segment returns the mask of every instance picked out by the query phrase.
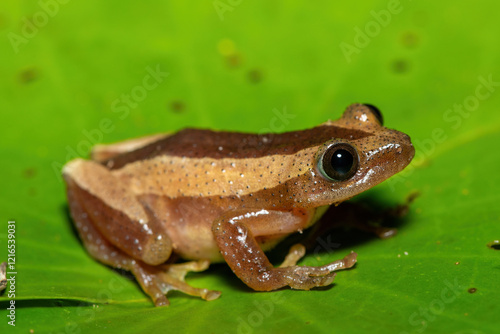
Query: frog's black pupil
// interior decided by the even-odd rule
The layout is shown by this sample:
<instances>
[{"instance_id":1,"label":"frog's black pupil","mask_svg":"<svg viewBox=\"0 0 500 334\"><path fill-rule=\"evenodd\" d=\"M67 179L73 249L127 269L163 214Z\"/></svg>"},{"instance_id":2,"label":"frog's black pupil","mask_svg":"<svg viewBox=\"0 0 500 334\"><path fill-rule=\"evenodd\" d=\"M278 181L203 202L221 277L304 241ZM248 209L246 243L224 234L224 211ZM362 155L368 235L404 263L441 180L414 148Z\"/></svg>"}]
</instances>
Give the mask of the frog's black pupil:
<instances>
[{"instance_id":1,"label":"frog's black pupil","mask_svg":"<svg viewBox=\"0 0 500 334\"><path fill-rule=\"evenodd\" d=\"M336 143L328 147L324 152L318 161L318 169L324 178L331 182L342 181L348 180L356 174L358 170L359 158L357 151L351 144L339 142L341 143Z\"/></svg>"},{"instance_id":2,"label":"frog's black pupil","mask_svg":"<svg viewBox=\"0 0 500 334\"><path fill-rule=\"evenodd\" d=\"M346 174L350 171L352 167L354 162L354 158L352 154L348 151L344 149L339 149L335 151L335 152L332 156L331 161L331 165L334 171L335 171L341 176L345 175Z\"/></svg>"}]
</instances>

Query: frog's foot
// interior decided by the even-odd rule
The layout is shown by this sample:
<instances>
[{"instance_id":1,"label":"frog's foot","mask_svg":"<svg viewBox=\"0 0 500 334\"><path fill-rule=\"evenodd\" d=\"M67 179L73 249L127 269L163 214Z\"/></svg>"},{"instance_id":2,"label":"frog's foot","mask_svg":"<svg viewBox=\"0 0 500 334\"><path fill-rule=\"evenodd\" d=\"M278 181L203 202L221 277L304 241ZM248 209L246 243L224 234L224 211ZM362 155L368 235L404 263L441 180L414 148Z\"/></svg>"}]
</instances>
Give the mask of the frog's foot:
<instances>
[{"instance_id":1,"label":"frog's foot","mask_svg":"<svg viewBox=\"0 0 500 334\"><path fill-rule=\"evenodd\" d=\"M332 229L341 226L352 227L356 229L377 235L380 239L386 239L392 237L397 234L397 229L381 226L380 224L388 219L395 218L401 218L407 214L411 203L419 196L419 192L413 192L407 198L405 202L394 207L389 208L383 211L378 211L372 207L358 203L345 202L338 206L331 206L318 222L313 226L309 235L305 241L303 241L307 249L313 249L317 244L318 239L323 236Z\"/></svg>"},{"instance_id":2,"label":"frog's foot","mask_svg":"<svg viewBox=\"0 0 500 334\"><path fill-rule=\"evenodd\" d=\"M315 267L291 265L286 267L280 266L280 270L284 270L287 285L294 289L308 290L315 287L326 286L332 283L336 274L334 271L350 268L356 263L357 253L352 252L342 259L320 267ZM302 252L305 252L305 247L299 244L292 247L283 264L294 263L295 258Z\"/></svg>"},{"instance_id":3,"label":"frog's foot","mask_svg":"<svg viewBox=\"0 0 500 334\"><path fill-rule=\"evenodd\" d=\"M195 261L177 264L173 264L165 265L166 271L162 273L162 278L168 284L161 290L166 294L171 290L178 290L193 296L198 296L205 300L210 301L216 299L220 296L221 292L219 291L198 288L194 288L186 284L184 280L187 273L191 271L194 272L198 272L206 270L210 263L208 260L198 260L200 261Z\"/></svg>"},{"instance_id":4,"label":"frog's foot","mask_svg":"<svg viewBox=\"0 0 500 334\"><path fill-rule=\"evenodd\" d=\"M304 245L300 244L294 244L290 249L283 263L278 267L281 268L293 266L296 266L297 262L305 255L306 249ZM343 259L335 261L327 265L320 267L322 268L326 268L330 271L334 271L338 270L351 268L356 263L357 259L357 255L355 252L351 252L351 253L344 257Z\"/></svg>"},{"instance_id":5,"label":"frog's foot","mask_svg":"<svg viewBox=\"0 0 500 334\"><path fill-rule=\"evenodd\" d=\"M405 202L394 207L388 209L378 215L377 223L381 222L387 218L400 218L405 216L409 211L410 204L419 196L419 192L413 192L407 197ZM355 226L363 230L376 234L379 238L383 239L387 239L397 234L397 228L389 228L378 225L372 225L359 223Z\"/></svg>"},{"instance_id":6,"label":"frog's foot","mask_svg":"<svg viewBox=\"0 0 500 334\"><path fill-rule=\"evenodd\" d=\"M351 268L356 262L357 253L352 252L342 259L320 267L296 266L297 262L305 255L306 249L302 244L295 244L290 249L283 263L279 267L287 271L286 274L288 285L293 288L296 289L308 290L315 287L330 285L334 279L335 275L334 271L342 269Z\"/></svg>"},{"instance_id":7,"label":"frog's foot","mask_svg":"<svg viewBox=\"0 0 500 334\"><path fill-rule=\"evenodd\" d=\"M416 191L411 193L407 197L404 203L388 209L383 213L383 216L389 216L398 218L404 216L408 213L410 204L420 195L420 193Z\"/></svg>"},{"instance_id":8,"label":"frog's foot","mask_svg":"<svg viewBox=\"0 0 500 334\"><path fill-rule=\"evenodd\" d=\"M396 235L397 233L397 228L390 228L377 225L359 224L353 224L354 227L366 232L372 233L376 235L381 239L387 239L392 237Z\"/></svg>"},{"instance_id":9,"label":"frog's foot","mask_svg":"<svg viewBox=\"0 0 500 334\"><path fill-rule=\"evenodd\" d=\"M136 263L132 271L143 289L153 300L156 306L164 306L170 304L166 296L170 290L177 290L190 295L199 297L208 301L216 299L220 296L221 292L212 290L192 287L185 282L185 277L188 272L192 271L197 272L202 271L208 268L209 264L209 260L202 260L176 264L170 264L154 267Z\"/></svg>"},{"instance_id":10,"label":"frog's foot","mask_svg":"<svg viewBox=\"0 0 500 334\"><path fill-rule=\"evenodd\" d=\"M278 267L282 268L285 267L295 266L298 261L305 255L306 249L302 244L294 244L290 249L282 264Z\"/></svg>"}]
</instances>

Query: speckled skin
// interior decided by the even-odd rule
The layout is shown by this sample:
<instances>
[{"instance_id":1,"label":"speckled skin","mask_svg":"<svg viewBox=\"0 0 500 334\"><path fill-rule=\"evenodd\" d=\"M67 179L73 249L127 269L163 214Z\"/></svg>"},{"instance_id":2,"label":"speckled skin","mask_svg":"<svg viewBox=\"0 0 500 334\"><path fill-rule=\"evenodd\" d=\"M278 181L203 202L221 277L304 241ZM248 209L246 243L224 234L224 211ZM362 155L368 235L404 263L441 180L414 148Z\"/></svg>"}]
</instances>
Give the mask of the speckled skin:
<instances>
[{"instance_id":1,"label":"speckled skin","mask_svg":"<svg viewBox=\"0 0 500 334\"><path fill-rule=\"evenodd\" d=\"M412 159L414 151L408 135L383 127L371 109L361 104L348 106L341 119L327 122L313 129L280 134L259 135L187 129L172 135L157 135L117 144L95 147L92 162L76 158L65 166L63 172L67 184L70 209L77 228L87 249L94 257L107 264L132 271L144 289L158 305L167 304L166 291L176 289L210 300L218 297L218 292L188 287L182 279L188 270L203 270L210 262L225 261L242 281L255 290L273 290L287 285L297 289L306 289L330 284L334 276L333 271L355 265L355 253L350 254L344 259L322 267L302 267L294 265L304 251L299 248L290 253L292 258L286 267L273 268L264 253L288 235L307 228L313 224L328 205L338 204L370 188L403 169ZM332 143L347 142L358 152L358 168L354 176L344 181L329 181L317 169L317 160ZM196 261L182 267L183 274L178 274L174 265L160 266L173 255Z\"/></svg>"}]
</instances>

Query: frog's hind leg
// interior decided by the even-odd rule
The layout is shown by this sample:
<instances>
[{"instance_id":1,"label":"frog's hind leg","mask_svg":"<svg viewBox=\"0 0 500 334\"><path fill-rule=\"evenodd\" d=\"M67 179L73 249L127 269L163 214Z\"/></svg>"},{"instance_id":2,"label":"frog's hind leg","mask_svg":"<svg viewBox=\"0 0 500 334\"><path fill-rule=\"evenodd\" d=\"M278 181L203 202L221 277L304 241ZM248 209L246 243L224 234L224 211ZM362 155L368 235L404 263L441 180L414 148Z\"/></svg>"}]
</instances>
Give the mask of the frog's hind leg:
<instances>
[{"instance_id":1,"label":"frog's hind leg","mask_svg":"<svg viewBox=\"0 0 500 334\"><path fill-rule=\"evenodd\" d=\"M180 264L153 266L148 265L141 261L136 260L113 245L98 231L92 222L90 217L77 199L75 192L71 186L68 190L68 196L71 214L75 222L76 227L83 243L89 254L99 261L112 267L131 271L146 294L148 294L156 306L170 305L166 295L171 290L178 290L187 294L201 297L206 300L212 300L219 297L221 292L204 289L193 288L184 282L185 275L190 271L201 271L206 269L210 265L208 261L191 262Z\"/></svg>"},{"instance_id":2,"label":"frog's hind leg","mask_svg":"<svg viewBox=\"0 0 500 334\"><path fill-rule=\"evenodd\" d=\"M203 299L209 301L216 299L220 296L221 292L217 291L200 288L195 288L185 283L185 277L188 272L198 272L206 270L210 263L208 260L200 260L177 264L168 264L151 269L157 271L156 275L159 280L159 286L161 287L162 293L166 295L170 290L177 290L189 295L201 297Z\"/></svg>"},{"instance_id":3,"label":"frog's hind leg","mask_svg":"<svg viewBox=\"0 0 500 334\"><path fill-rule=\"evenodd\" d=\"M147 204L140 202L131 190L129 184L115 175L105 167L93 161L75 159L64 166L63 174L67 184L69 203L79 203L81 211L85 213L94 227L114 246L132 257L151 265L160 265L169 259L172 251L172 243L166 231L154 216Z\"/></svg>"},{"instance_id":4,"label":"frog's hind leg","mask_svg":"<svg viewBox=\"0 0 500 334\"><path fill-rule=\"evenodd\" d=\"M90 255L101 262L115 268L122 269L134 272L139 271L140 265L132 258L107 241L99 231L94 226L90 218L81 205L79 201L76 200L74 192L68 188L68 196L71 214L74 220L76 228L85 247ZM147 280L149 277L145 275L136 275L136 278L145 291L153 300L156 306L168 304L168 300L159 287L153 284L149 284Z\"/></svg>"}]
</instances>

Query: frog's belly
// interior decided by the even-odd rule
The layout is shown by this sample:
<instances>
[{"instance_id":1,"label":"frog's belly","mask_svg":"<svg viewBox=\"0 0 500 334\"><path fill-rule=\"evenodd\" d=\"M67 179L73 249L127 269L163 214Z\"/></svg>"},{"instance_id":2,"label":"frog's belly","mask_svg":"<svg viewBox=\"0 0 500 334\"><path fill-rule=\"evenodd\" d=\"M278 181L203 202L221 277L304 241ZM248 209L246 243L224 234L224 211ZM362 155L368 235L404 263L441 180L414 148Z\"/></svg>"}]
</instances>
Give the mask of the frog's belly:
<instances>
[{"instance_id":1,"label":"frog's belly","mask_svg":"<svg viewBox=\"0 0 500 334\"><path fill-rule=\"evenodd\" d=\"M173 199L162 196L149 196L147 199L148 205L152 207L152 211L172 241L173 251L184 259L190 260L207 259L213 262L219 262L223 260L213 236L212 231L212 224L214 220L221 215L223 211L210 203L209 201L203 198L183 198Z\"/></svg>"},{"instance_id":2,"label":"frog's belly","mask_svg":"<svg viewBox=\"0 0 500 334\"><path fill-rule=\"evenodd\" d=\"M207 259L213 262L224 262L213 236L211 227L213 219L208 219L212 217L201 217L200 215L199 220L188 221L188 223L170 224L167 227L167 232L172 241L173 247L173 251L184 259L189 260Z\"/></svg>"},{"instance_id":3,"label":"frog's belly","mask_svg":"<svg viewBox=\"0 0 500 334\"><path fill-rule=\"evenodd\" d=\"M207 259L213 262L224 262L214 238L212 231L213 222L220 217L224 212L229 211L227 205L221 205L221 203L213 203L206 198L183 198L173 199L165 197L148 196L147 200L144 196L142 200L147 203L155 214L155 218L159 221L168 235L172 242L173 252L177 254L184 259L189 260ZM274 235L270 237L261 236L256 238L264 251L271 249L286 236L282 236Z\"/></svg>"},{"instance_id":4,"label":"frog's belly","mask_svg":"<svg viewBox=\"0 0 500 334\"><path fill-rule=\"evenodd\" d=\"M208 259L211 263L225 262L214 239L211 228L213 220L208 222L204 222L199 224L192 224L169 226L168 233L173 243L174 252L179 255L184 259L189 260ZM287 236L273 236L271 237L258 237L256 238L263 251L267 251L273 248Z\"/></svg>"}]
</instances>

